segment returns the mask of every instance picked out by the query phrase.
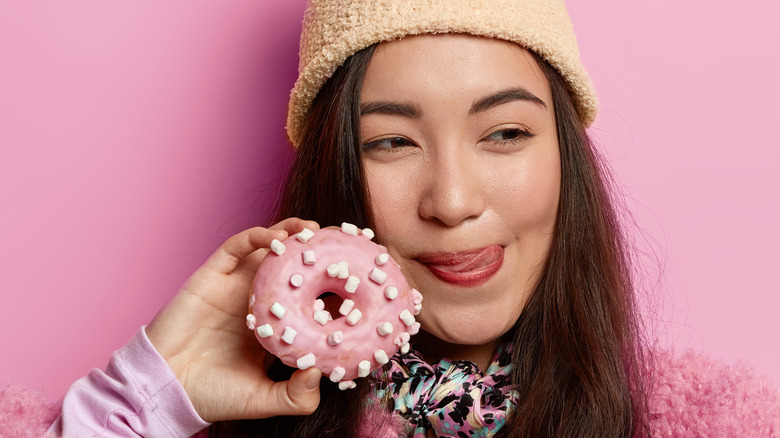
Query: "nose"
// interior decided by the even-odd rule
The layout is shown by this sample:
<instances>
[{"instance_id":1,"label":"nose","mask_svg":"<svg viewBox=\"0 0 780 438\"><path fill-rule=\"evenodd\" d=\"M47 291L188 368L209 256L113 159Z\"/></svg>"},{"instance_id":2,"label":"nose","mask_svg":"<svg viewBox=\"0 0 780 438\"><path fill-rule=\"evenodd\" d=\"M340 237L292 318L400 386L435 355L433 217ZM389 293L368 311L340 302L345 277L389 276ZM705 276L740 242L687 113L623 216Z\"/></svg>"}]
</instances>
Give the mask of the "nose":
<instances>
[{"instance_id":1,"label":"nose","mask_svg":"<svg viewBox=\"0 0 780 438\"><path fill-rule=\"evenodd\" d=\"M420 175L420 180L423 185L422 195L419 206L419 214L423 219L438 222L449 227L454 227L468 220L478 218L485 209L485 200L481 175L487 169L480 169L477 160L462 151L450 150L446 153L438 154L431 162L425 175Z\"/></svg>"}]
</instances>

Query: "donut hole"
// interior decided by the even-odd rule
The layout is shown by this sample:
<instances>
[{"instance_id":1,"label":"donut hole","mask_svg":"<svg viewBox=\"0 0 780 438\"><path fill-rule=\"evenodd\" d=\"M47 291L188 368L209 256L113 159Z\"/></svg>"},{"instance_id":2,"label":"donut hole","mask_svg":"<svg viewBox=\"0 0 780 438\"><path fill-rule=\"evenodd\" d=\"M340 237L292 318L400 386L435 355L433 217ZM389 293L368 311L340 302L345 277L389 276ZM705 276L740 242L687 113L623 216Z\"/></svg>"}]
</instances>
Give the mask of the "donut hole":
<instances>
[{"instance_id":1,"label":"donut hole","mask_svg":"<svg viewBox=\"0 0 780 438\"><path fill-rule=\"evenodd\" d=\"M317 298L323 301L325 306L324 310L328 311L331 315L334 320L344 317L340 314L339 310L344 300L344 299L334 292L327 291L320 294Z\"/></svg>"}]
</instances>

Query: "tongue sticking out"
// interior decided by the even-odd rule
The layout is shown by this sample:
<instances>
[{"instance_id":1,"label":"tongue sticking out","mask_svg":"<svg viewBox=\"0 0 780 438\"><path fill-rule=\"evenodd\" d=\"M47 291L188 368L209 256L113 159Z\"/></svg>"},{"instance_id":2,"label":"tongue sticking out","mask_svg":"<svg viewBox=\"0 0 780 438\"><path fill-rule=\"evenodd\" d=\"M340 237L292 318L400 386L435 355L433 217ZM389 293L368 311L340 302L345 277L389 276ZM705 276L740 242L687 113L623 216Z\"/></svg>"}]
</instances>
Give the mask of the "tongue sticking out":
<instances>
[{"instance_id":1,"label":"tongue sticking out","mask_svg":"<svg viewBox=\"0 0 780 438\"><path fill-rule=\"evenodd\" d=\"M418 260L426 266L434 275L447 282L464 286L475 286L488 280L492 275L496 273L503 263L503 248L498 245L493 245L471 253L457 253L439 254L420 257Z\"/></svg>"},{"instance_id":2,"label":"tongue sticking out","mask_svg":"<svg viewBox=\"0 0 780 438\"><path fill-rule=\"evenodd\" d=\"M481 269L493 264L503 256L503 248L497 245L492 245L474 253L462 254L455 254L433 257L428 260L421 259L422 262L436 269L443 271L457 273L464 273Z\"/></svg>"}]
</instances>

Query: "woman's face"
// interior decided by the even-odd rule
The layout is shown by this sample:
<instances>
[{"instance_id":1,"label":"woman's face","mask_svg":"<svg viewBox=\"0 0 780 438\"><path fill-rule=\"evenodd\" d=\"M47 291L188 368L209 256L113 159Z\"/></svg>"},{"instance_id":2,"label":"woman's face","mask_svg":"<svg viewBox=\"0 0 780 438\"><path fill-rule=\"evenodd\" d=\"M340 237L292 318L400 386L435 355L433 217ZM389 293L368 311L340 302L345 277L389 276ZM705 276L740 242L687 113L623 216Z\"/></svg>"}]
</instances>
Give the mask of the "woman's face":
<instances>
[{"instance_id":1,"label":"woman's face","mask_svg":"<svg viewBox=\"0 0 780 438\"><path fill-rule=\"evenodd\" d=\"M399 264L412 285L424 295L423 311L418 317L424 330L449 343L474 346L490 344L512 327L537 281L551 245L559 198L560 164L553 106L549 84L533 57L524 49L512 43L463 35L444 34L409 37L379 45L368 67L362 89L360 142L363 146L363 160L378 237Z\"/></svg>"}]
</instances>

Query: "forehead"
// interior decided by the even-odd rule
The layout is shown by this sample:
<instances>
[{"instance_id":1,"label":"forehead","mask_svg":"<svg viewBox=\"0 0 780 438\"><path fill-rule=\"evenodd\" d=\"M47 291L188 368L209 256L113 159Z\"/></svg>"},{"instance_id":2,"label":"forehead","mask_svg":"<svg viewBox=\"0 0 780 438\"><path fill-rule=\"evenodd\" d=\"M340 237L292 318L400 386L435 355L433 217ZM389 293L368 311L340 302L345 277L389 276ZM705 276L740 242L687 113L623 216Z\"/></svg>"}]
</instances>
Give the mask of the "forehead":
<instances>
[{"instance_id":1,"label":"forehead","mask_svg":"<svg viewBox=\"0 0 780 438\"><path fill-rule=\"evenodd\" d=\"M363 85L361 100L413 98L423 96L429 96L442 99L462 97L471 98L511 87L523 87L550 104L550 89L544 74L533 55L526 49L512 42L463 34L437 34L412 36L393 41L379 43L367 69Z\"/></svg>"}]
</instances>

